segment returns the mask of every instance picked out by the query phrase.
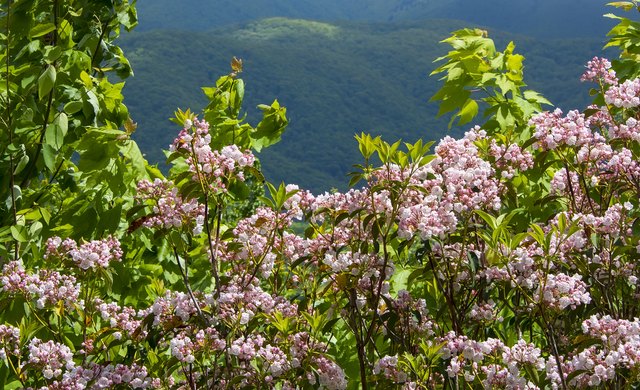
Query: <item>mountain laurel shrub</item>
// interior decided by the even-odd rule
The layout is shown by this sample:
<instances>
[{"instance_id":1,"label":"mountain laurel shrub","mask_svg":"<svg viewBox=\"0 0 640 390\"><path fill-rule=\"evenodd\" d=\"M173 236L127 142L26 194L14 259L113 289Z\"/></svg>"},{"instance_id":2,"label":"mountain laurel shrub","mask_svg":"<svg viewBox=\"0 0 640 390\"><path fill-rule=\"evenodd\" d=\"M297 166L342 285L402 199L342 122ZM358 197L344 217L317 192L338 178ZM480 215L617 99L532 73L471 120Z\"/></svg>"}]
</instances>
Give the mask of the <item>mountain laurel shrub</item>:
<instances>
[{"instance_id":1,"label":"mountain laurel shrub","mask_svg":"<svg viewBox=\"0 0 640 390\"><path fill-rule=\"evenodd\" d=\"M460 124L470 123L483 110L485 123L472 127L461 139L446 137L437 143L391 143L364 133L356 136L363 159L351 176L352 190L315 195L292 184L265 184L255 152L278 141L287 124L286 111L277 101L261 107L264 118L254 127L242 117L242 61L233 58L231 72L203 91L210 102L201 115L179 110L174 119L182 128L166 153L171 168L167 176L145 162L130 134L135 130L114 77L125 78L132 70L113 39L136 24L135 7L126 0L95 1L71 0L34 1L16 0L1 4L2 65L0 159L2 170L0 194L0 382L4 388L63 389L138 388L212 389L225 388L328 389L367 388L631 388L640 384L640 266L640 80L638 23L619 16L608 45L622 48L622 56L613 62L596 57L587 64L582 80L593 84L594 104L581 111L542 110L549 102L533 90L525 90L523 59L512 42L499 52L484 30L460 29L444 41L452 47L433 74L442 74L443 86L433 99ZM637 2L612 3L628 11L639 8Z\"/></svg>"}]
</instances>

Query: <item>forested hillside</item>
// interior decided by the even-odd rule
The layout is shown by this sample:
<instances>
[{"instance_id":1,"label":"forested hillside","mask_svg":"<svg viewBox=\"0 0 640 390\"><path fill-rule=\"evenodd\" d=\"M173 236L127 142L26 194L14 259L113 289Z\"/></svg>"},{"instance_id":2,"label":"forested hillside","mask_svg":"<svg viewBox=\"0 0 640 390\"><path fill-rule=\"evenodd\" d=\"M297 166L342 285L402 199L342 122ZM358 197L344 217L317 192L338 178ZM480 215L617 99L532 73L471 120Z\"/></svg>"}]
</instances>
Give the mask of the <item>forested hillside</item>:
<instances>
[{"instance_id":1,"label":"forested hillside","mask_svg":"<svg viewBox=\"0 0 640 390\"><path fill-rule=\"evenodd\" d=\"M277 16L327 21L346 20L375 21L382 22L450 18L503 30L541 37L602 37L611 25L600 16L608 11L603 2L588 0L484 0L480 1L458 0L286 0L184 0L178 1L154 0L139 2L140 30L157 29L205 30L220 26Z\"/></svg>"},{"instance_id":2,"label":"forested hillside","mask_svg":"<svg viewBox=\"0 0 640 390\"><path fill-rule=\"evenodd\" d=\"M229 72L229 60L236 55L244 60L246 88L246 107L250 119L256 119L256 106L276 98L287 107L290 124L283 141L260 155L268 178L277 181L286 179L316 191L346 186L345 174L350 171L356 143L353 136L356 132L369 131L391 139L401 138L408 141L419 138L438 139L447 132L447 120L436 118L437 106L427 102L436 89L438 79L427 75L437 66L432 61L447 51L439 42L452 31L467 25L462 21L440 20L388 23L366 22L325 23L283 18L273 18L205 32L149 31L123 35L121 43L135 71L135 76L126 81L126 103L138 125L137 140L151 162L161 162L165 157L158 151L172 142L175 126L167 120L178 107L199 110L207 102L199 87L213 84L218 76ZM491 32L500 49L512 38L517 42L516 51L525 55L525 78L531 88L541 92L557 105L570 108L583 106L589 97L574 91L587 89L578 80L586 62L602 48L602 38L536 39Z\"/></svg>"}]
</instances>

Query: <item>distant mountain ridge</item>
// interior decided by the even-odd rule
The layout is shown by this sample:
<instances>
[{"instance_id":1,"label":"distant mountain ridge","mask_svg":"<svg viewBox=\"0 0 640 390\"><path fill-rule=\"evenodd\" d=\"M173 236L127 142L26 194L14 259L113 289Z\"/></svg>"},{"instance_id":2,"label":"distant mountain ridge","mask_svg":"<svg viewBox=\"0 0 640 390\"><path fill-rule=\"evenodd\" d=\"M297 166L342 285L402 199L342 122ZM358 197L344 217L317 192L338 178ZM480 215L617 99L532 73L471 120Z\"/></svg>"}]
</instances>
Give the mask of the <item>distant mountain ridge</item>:
<instances>
[{"instance_id":1,"label":"distant mountain ridge","mask_svg":"<svg viewBox=\"0 0 640 390\"><path fill-rule=\"evenodd\" d=\"M500 30L543 38L592 37L603 37L605 32L611 27L612 23L602 18L602 14L610 11L603 2L590 0L313 0L151 0L138 2L140 21L139 30L170 29L200 31L277 16L325 21L353 21L392 22L444 18L455 19Z\"/></svg>"}]
</instances>

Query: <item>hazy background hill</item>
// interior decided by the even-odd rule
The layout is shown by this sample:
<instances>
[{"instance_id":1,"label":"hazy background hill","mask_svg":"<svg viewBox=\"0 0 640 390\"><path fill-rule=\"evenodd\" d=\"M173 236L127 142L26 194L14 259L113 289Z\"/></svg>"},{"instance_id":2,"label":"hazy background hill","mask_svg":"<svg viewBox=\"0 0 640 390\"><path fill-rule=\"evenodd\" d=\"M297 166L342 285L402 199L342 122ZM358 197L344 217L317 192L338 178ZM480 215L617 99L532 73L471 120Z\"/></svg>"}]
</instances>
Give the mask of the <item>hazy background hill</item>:
<instances>
[{"instance_id":1,"label":"hazy background hill","mask_svg":"<svg viewBox=\"0 0 640 390\"><path fill-rule=\"evenodd\" d=\"M135 77L127 81L126 102L139 126L136 138L152 162L164 161L159 149L166 148L178 130L167 119L177 107L199 110L206 103L199 87L213 84L218 76L229 72L230 57L240 56L245 62L246 107L251 123L257 120L256 105L277 99L287 107L291 123L280 143L259 155L269 180L294 182L318 192L334 187L343 188L347 181L345 175L359 159L353 134L363 131L379 134L390 140L438 139L447 132L447 118L436 118L437 106L426 102L439 86L437 79L427 77L435 65L431 62L448 48L438 43L454 30L471 25L472 17L480 18L482 12L491 16L493 11L478 7L475 3L502 5L513 12L534 14L548 12L555 3L560 8L572 2L573 14L590 11L598 22L589 34L577 25L569 29L566 23L555 23L551 14L544 22L528 19L530 37L501 31L486 23L501 49L510 40L515 40L518 51L526 56L525 77L531 88L540 91L560 107L581 108L588 100L587 87L578 81L587 60L600 52L605 36L596 29L606 30L611 23L600 16L606 10L600 3L576 1L517 1L523 8L508 6L507 2L495 0L479 2L463 1L294 0L207 1L185 0L178 2L156 0L138 3L141 29L125 36L121 42L134 68ZM469 20L421 19L420 13L459 17L467 15ZM493 23L506 25L515 19L493 17ZM543 30L552 31L549 23L557 27L552 39L544 36ZM259 20L253 18L283 15ZM572 30L564 35L557 31ZM464 129L452 129L459 134ZM304 17L315 21L293 18Z\"/></svg>"},{"instance_id":2,"label":"hazy background hill","mask_svg":"<svg viewBox=\"0 0 640 390\"><path fill-rule=\"evenodd\" d=\"M154 0L138 2L141 25L140 30L157 29L206 30L216 27L277 16L325 21L365 21L390 22L446 18L459 20L523 34L544 37L601 37L607 30L607 25L600 16L606 11L605 2L594 0L239 0Z\"/></svg>"}]
</instances>

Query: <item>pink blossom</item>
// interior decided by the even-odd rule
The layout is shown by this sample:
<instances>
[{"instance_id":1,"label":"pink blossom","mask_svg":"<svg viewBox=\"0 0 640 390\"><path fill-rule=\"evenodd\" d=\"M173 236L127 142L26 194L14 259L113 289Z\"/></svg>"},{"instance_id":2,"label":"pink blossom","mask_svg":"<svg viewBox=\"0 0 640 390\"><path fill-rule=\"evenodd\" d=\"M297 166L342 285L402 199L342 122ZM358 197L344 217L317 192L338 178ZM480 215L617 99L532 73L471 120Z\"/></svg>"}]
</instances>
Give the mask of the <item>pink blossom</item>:
<instances>
[{"instance_id":1,"label":"pink blossom","mask_svg":"<svg viewBox=\"0 0 640 390\"><path fill-rule=\"evenodd\" d=\"M398 355L392 356L385 356L381 358L375 363L373 372L376 374L382 374L386 378L391 380L395 383L402 383L406 381L408 377L406 373L399 369L398 364Z\"/></svg>"},{"instance_id":2,"label":"pink blossom","mask_svg":"<svg viewBox=\"0 0 640 390\"><path fill-rule=\"evenodd\" d=\"M155 178L154 183L144 179L138 183L138 199L142 202L150 202L153 206L153 214L147 217L143 217L143 226L151 228L160 228L164 229L179 228L183 226L190 227L193 234L197 235L203 231L204 222L204 205L198 203L196 199L185 200L178 194L178 190L172 183Z\"/></svg>"},{"instance_id":3,"label":"pink blossom","mask_svg":"<svg viewBox=\"0 0 640 390\"><path fill-rule=\"evenodd\" d=\"M0 360L7 359L7 353L11 354L16 356L20 354L20 332L19 328L8 325L0 325Z\"/></svg>"},{"instance_id":4,"label":"pink blossom","mask_svg":"<svg viewBox=\"0 0 640 390\"><path fill-rule=\"evenodd\" d=\"M563 310L567 308L575 309L579 305L591 303L591 298L587 290L586 284L582 280L581 275L576 275L570 276L562 273L554 274L549 273L540 283L535 293L539 300L547 307L558 310Z\"/></svg>"},{"instance_id":5,"label":"pink blossom","mask_svg":"<svg viewBox=\"0 0 640 390\"><path fill-rule=\"evenodd\" d=\"M189 171L193 174L192 179L202 183L215 193L223 193L227 191L227 182L232 179L244 180L243 168L255 165L255 156L249 151L242 152L236 145L225 146L219 151L211 149L211 136L209 132L209 126L207 122L196 119L191 123L186 123L183 129L170 147L170 151L184 153L186 158L186 162L189 166Z\"/></svg>"},{"instance_id":6,"label":"pink blossom","mask_svg":"<svg viewBox=\"0 0 640 390\"><path fill-rule=\"evenodd\" d=\"M29 363L41 369L43 376L47 379L57 378L61 376L64 368L71 371L75 366L73 359L73 354L69 348L65 345L50 341L44 342L39 339L34 337L29 344Z\"/></svg>"},{"instance_id":7,"label":"pink blossom","mask_svg":"<svg viewBox=\"0 0 640 390\"><path fill-rule=\"evenodd\" d=\"M57 257L62 258L69 258L75 265L84 270L99 268L108 268L110 261L120 261L122 257L123 253L120 247L120 243L116 238L112 237L102 240L95 240L84 243L78 247L77 243L70 239L61 240L61 238L55 236L48 239L46 245L45 258Z\"/></svg>"},{"instance_id":8,"label":"pink blossom","mask_svg":"<svg viewBox=\"0 0 640 390\"><path fill-rule=\"evenodd\" d=\"M631 108L640 106L640 79L637 78L632 80L627 80L620 84L611 86L605 93L605 102L620 108Z\"/></svg>"},{"instance_id":9,"label":"pink blossom","mask_svg":"<svg viewBox=\"0 0 640 390\"><path fill-rule=\"evenodd\" d=\"M534 136L537 140L537 146L545 150L552 150L564 146L580 146L592 142L595 136L589 128L589 123L585 118L583 114L576 110L572 110L563 118L561 109L557 109L552 113L546 112L536 115L528 123L535 128Z\"/></svg>"},{"instance_id":10,"label":"pink blossom","mask_svg":"<svg viewBox=\"0 0 640 390\"><path fill-rule=\"evenodd\" d=\"M580 79L582 81L589 81L606 84L613 85L618 83L615 71L611 69L611 65L610 61L605 58L594 57L592 60L588 61L587 66L587 70L583 74Z\"/></svg>"},{"instance_id":11,"label":"pink blossom","mask_svg":"<svg viewBox=\"0 0 640 390\"><path fill-rule=\"evenodd\" d=\"M2 274L0 274L0 289L11 294L22 294L27 300L35 299L37 308L41 309L47 306L54 306L62 301L67 309L73 309L77 305L82 306L83 302L79 300L80 285L73 276L63 275L55 271L47 270L41 270L36 274L30 274L26 272L21 261L13 261L6 264L3 268Z\"/></svg>"}]
</instances>

